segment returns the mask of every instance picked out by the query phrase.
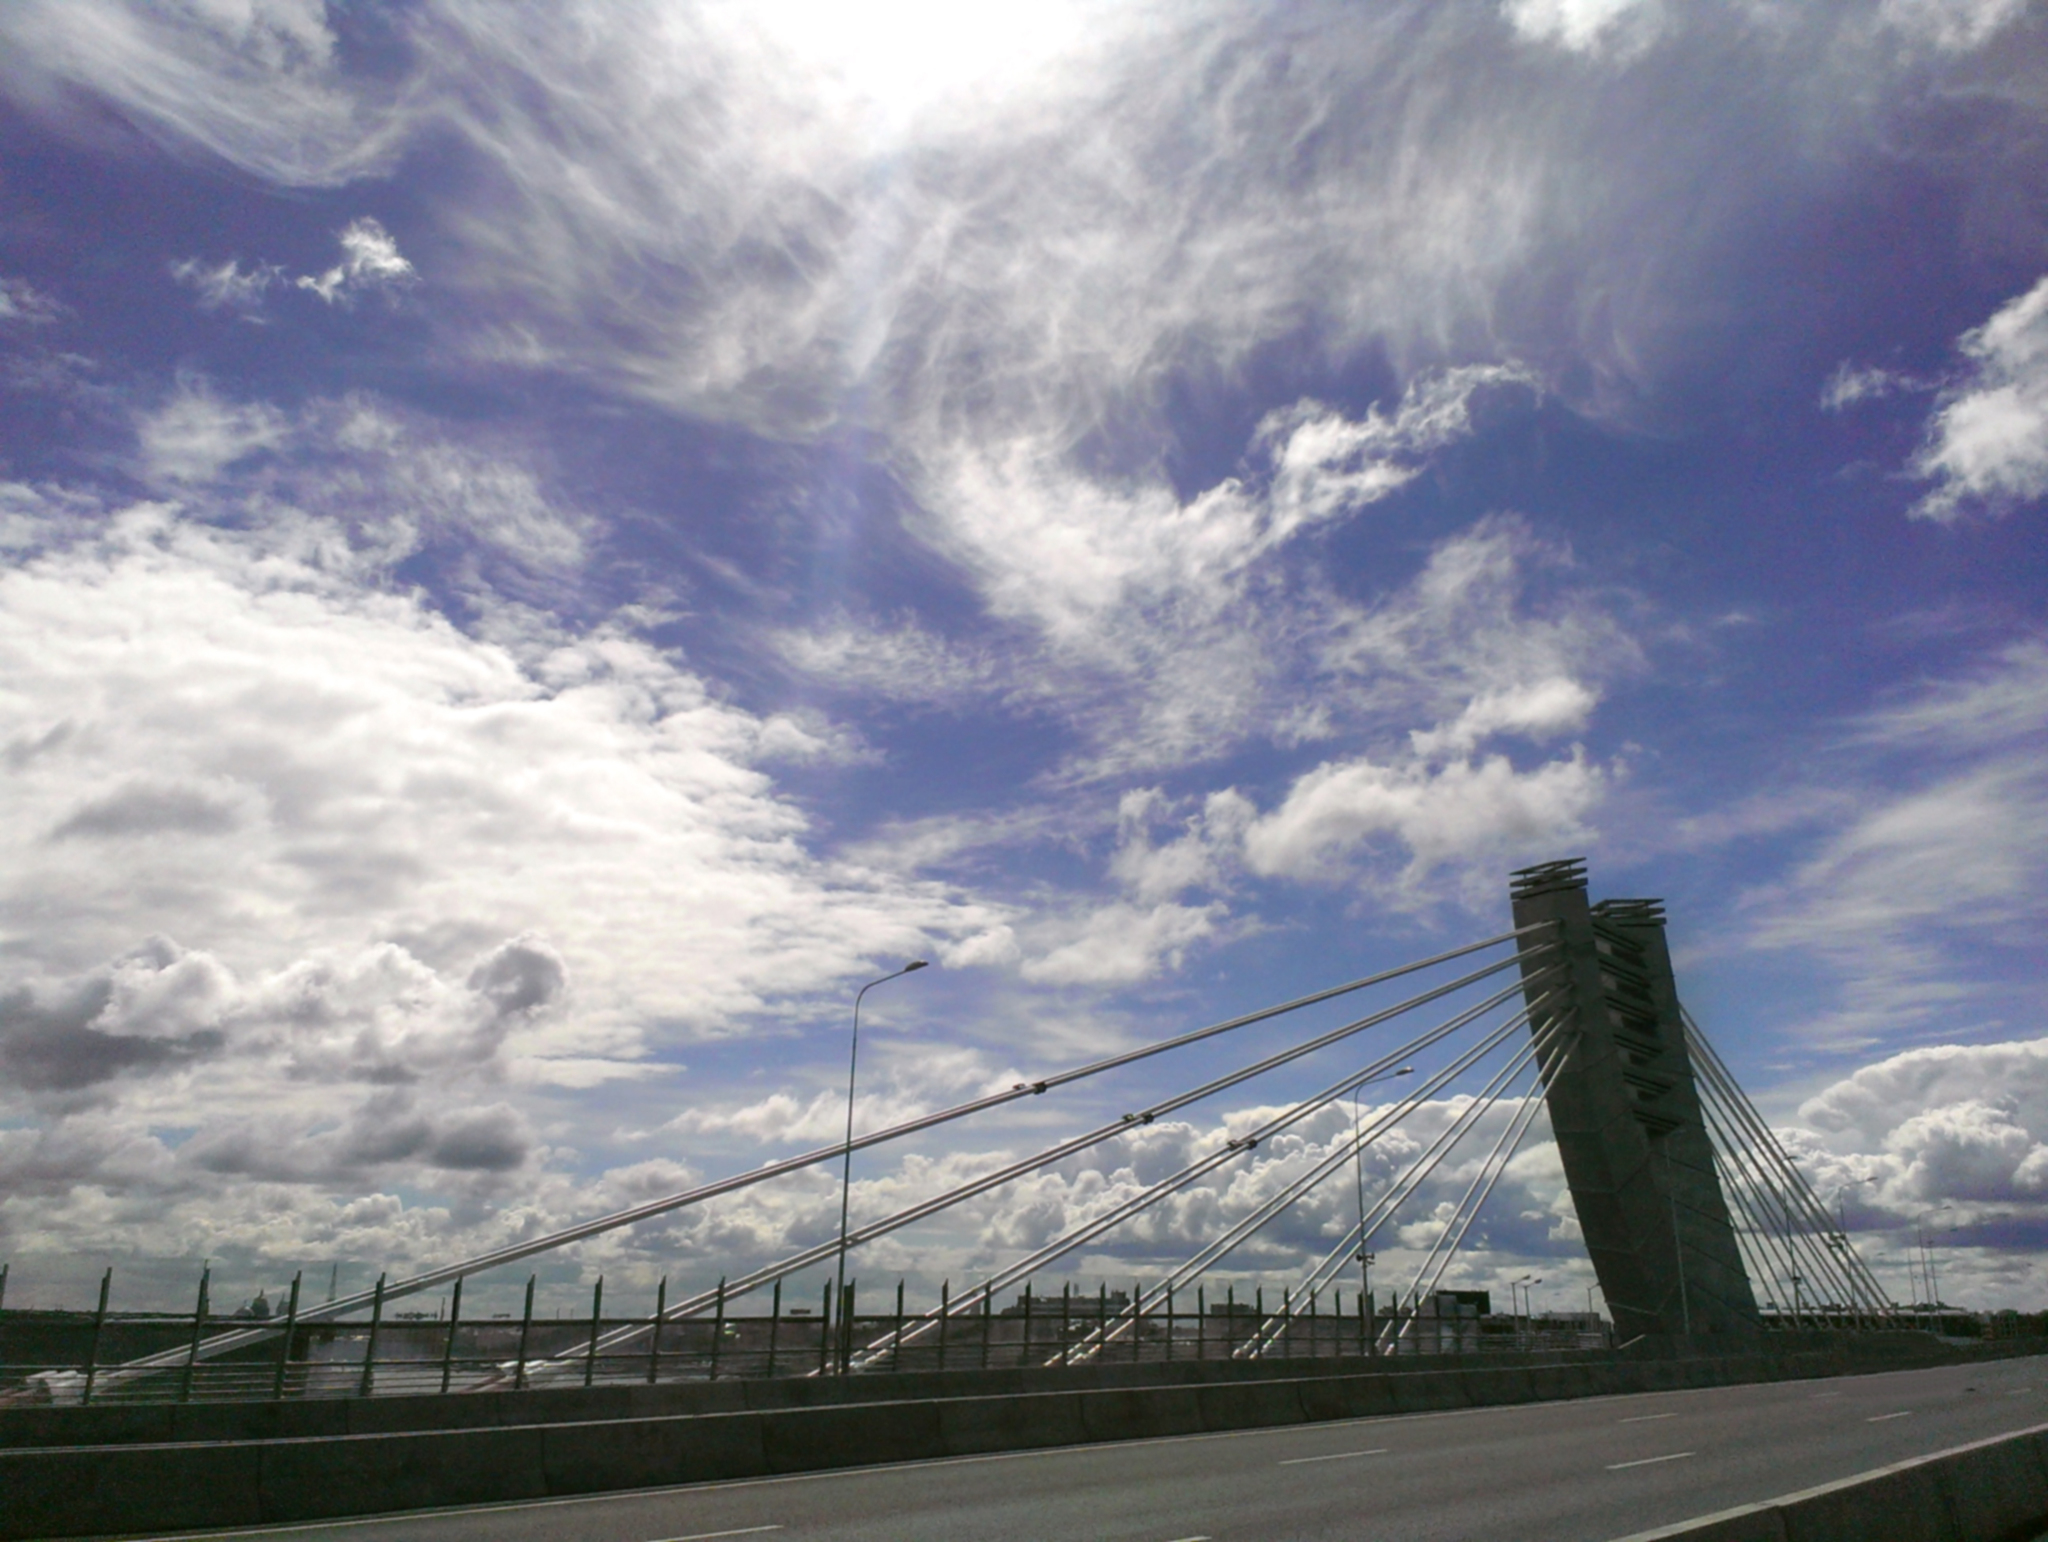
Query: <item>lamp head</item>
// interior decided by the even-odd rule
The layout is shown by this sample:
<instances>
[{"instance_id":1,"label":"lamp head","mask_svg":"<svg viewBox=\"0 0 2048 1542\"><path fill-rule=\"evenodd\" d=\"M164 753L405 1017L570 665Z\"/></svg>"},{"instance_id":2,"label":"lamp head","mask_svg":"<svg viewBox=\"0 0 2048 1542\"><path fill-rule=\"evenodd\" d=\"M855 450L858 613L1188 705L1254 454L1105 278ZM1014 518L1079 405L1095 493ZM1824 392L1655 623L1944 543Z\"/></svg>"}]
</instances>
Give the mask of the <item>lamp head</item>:
<instances>
[{"instance_id":1,"label":"lamp head","mask_svg":"<svg viewBox=\"0 0 2048 1542\"><path fill-rule=\"evenodd\" d=\"M905 974L918 971L929 967L928 961L919 959L911 961L905 965L901 972Z\"/></svg>"}]
</instances>

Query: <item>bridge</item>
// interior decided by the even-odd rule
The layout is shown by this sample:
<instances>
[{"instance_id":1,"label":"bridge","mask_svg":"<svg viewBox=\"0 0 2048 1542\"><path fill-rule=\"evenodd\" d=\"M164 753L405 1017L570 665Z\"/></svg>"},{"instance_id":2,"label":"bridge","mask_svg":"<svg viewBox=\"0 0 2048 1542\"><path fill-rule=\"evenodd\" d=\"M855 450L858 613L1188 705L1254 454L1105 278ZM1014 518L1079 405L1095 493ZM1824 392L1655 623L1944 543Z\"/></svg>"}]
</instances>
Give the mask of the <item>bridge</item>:
<instances>
[{"instance_id":1,"label":"bridge","mask_svg":"<svg viewBox=\"0 0 2048 1542\"><path fill-rule=\"evenodd\" d=\"M1201 1432L1555 1400L1717 1386L1726 1405L1804 1374L1952 1377L1957 1357L1888 1297L1679 1000L1659 901L1590 897L1584 863L1571 859L1515 873L1506 931L506 1247L315 1304L296 1280L277 1320L225 1322L209 1314L205 1279L193 1314L141 1324L109 1315L110 1275L85 1342L58 1364L0 1366L0 1477L49 1498L23 1536L310 1516L550 1493L549 1458L521 1476L482 1477L434 1435L516 1428L669 1430L671 1456L595 1467L571 1488L619 1488L962 1453L929 1431L968 1418L967 1451L1057 1446L1186 1429L1186 1397L1197 1396ZM583 1319L536 1319L531 1276L519 1319L464 1320L464 1281L655 1219L1138 1067L1159 1082L1196 1045L1212 1054L1255 1025L1304 1021L1329 1002L1350 1013L890 1214L861 1220L843 1238L855 1275L798 1304L785 1286L842 1258L838 1236L747 1268L639 1314L607 1315L601 1279ZM1225 1093L1321 1065L1325 1080L1045 1241L932 1301L860 1300L859 1250ZM1444 1284L1508 1165L1546 1117L1612 1325L1487 1314ZM349 1440L372 1431L415 1442L412 1479L286 1502L258 1497L226 1510L218 1484L181 1510L123 1511L142 1490L108 1474L180 1445L281 1462L279 1441ZM1353 1124L1171 1266L1122 1290L1077 1291L1066 1262L1349 1098ZM1325 1184L1356 1184L1356 1221L1319 1256L1271 1290L1225 1278L1230 1257ZM1472 1174L1389 1293L1369 1288L1375 1247L1449 1161ZM1364 1157L1427 1107L1450 1113L1367 1190ZM446 1289L445 1319L397 1318L395 1303ZM725 1467L704 1452L736 1438L748 1450ZM1397 1089L1366 1115L1362 1088ZM1276 1460L1343 1460L1343 1450Z\"/></svg>"}]
</instances>

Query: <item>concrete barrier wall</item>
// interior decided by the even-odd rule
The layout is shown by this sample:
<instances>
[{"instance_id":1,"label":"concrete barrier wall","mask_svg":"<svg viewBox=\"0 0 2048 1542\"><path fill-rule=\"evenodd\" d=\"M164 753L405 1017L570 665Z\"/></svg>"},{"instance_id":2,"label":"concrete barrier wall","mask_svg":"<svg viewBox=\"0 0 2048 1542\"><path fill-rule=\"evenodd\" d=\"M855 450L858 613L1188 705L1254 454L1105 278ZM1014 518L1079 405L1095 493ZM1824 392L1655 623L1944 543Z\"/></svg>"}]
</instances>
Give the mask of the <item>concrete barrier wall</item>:
<instances>
[{"instance_id":1,"label":"concrete barrier wall","mask_svg":"<svg viewBox=\"0 0 2048 1542\"><path fill-rule=\"evenodd\" d=\"M1072 1377L1043 1390L1000 1390L858 1402L819 1396L811 1406L744 1407L750 1383L719 1392L736 1405L723 1411L614 1418L584 1416L534 1422L257 1438L24 1446L0 1450L0 1539L51 1537L302 1521L440 1505L498 1502L1059 1445L1262 1427L1312 1421L1840 1373L1844 1356L1828 1351L1790 1356L1741 1355L1694 1361L1410 1369L1276 1377L1270 1364L1210 1368L1218 1374L1153 1385L1077 1385ZM1878 1533L1779 1530L1753 1533L1776 1541ZM1993 1488L2031 1504L2034 1489L2001 1480ZM539 1394L525 1394L500 1410L540 1411ZM2037 1460L2034 1480L2048 1495L2048 1472ZM350 1412L375 1409L374 1401L337 1405Z\"/></svg>"},{"instance_id":2,"label":"concrete barrier wall","mask_svg":"<svg viewBox=\"0 0 2048 1542\"><path fill-rule=\"evenodd\" d=\"M2048 1424L1879 1469L1758 1504L1747 1505L1624 1538L1621 1542L1871 1542L2029 1542L2048 1530Z\"/></svg>"}]
</instances>

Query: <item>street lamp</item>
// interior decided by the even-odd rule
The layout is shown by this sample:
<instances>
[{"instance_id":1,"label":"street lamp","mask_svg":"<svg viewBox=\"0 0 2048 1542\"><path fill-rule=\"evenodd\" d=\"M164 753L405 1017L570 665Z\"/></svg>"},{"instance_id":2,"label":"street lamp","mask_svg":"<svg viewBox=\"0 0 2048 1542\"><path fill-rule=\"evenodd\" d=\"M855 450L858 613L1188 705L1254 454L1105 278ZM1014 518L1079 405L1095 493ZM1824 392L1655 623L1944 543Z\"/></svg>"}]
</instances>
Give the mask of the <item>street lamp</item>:
<instances>
[{"instance_id":1,"label":"street lamp","mask_svg":"<svg viewBox=\"0 0 2048 1542\"><path fill-rule=\"evenodd\" d=\"M1541 1277L1526 1275L1510 1282L1511 1294L1511 1312L1519 1307L1518 1322L1522 1347L1527 1348L1528 1336L1527 1318L1534 1308L1531 1288L1534 1283L1542 1283ZM1521 1294L1518 1300L1516 1293L1519 1287Z\"/></svg>"},{"instance_id":2,"label":"street lamp","mask_svg":"<svg viewBox=\"0 0 2048 1542\"><path fill-rule=\"evenodd\" d=\"M847 1108L846 1139L842 1178L842 1200L837 1258L835 1299L840 1316L841 1346L839 1369L844 1375L850 1355L850 1324L846 1321L845 1270L848 1247L848 1225L858 1043L858 1028L861 1003L867 991L878 985L928 967L928 960L912 960L898 970L865 984L856 995L849 1063L849 1084Z\"/></svg>"},{"instance_id":3,"label":"street lamp","mask_svg":"<svg viewBox=\"0 0 2048 1542\"><path fill-rule=\"evenodd\" d=\"M1368 1340L1368 1354L1377 1355L1377 1342L1368 1272L1376 1256L1365 1248L1365 1197L1362 1168L1362 1088L1377 1081L1411 1075L1415 1067L1409 1065L1361 1082L1354 1088L1354 1166L1357 1192L1359 1239L1357 1258L1361 1266L1361 1288L1362 1308Z\"/></svg>"}]
</instances>

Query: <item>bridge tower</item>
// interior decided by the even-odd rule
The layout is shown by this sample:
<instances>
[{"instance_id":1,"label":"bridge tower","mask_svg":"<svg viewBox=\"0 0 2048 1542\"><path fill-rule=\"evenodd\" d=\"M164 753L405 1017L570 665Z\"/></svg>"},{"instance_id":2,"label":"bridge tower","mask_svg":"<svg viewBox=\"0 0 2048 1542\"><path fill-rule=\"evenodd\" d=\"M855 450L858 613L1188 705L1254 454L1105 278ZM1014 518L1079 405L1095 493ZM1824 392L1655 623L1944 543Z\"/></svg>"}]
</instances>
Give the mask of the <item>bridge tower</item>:
<instances>
[{"instance_id":1,"label":"bridge tower","mask_svg":"<svg viewBox=\"0 0 2048 1542\"><path fill-rule=\"evenodd\" d=\"M1570 1192L1618 1336L1753 1333L1760 1327L1755 1299L1740 1256L1702 1116L1666 943L1661 901L1622 898L1589 904L1584 862L1572 859L1521 870L1510 881L1516 927L1551 923L1552 936L1529 936L1525 946L1555 939L1558 948L1524 960L1522 967L1533 1032L1564 1016L1576 1047L1548 1082L1545 1097Z\"/></svg>"}]
</instances>

